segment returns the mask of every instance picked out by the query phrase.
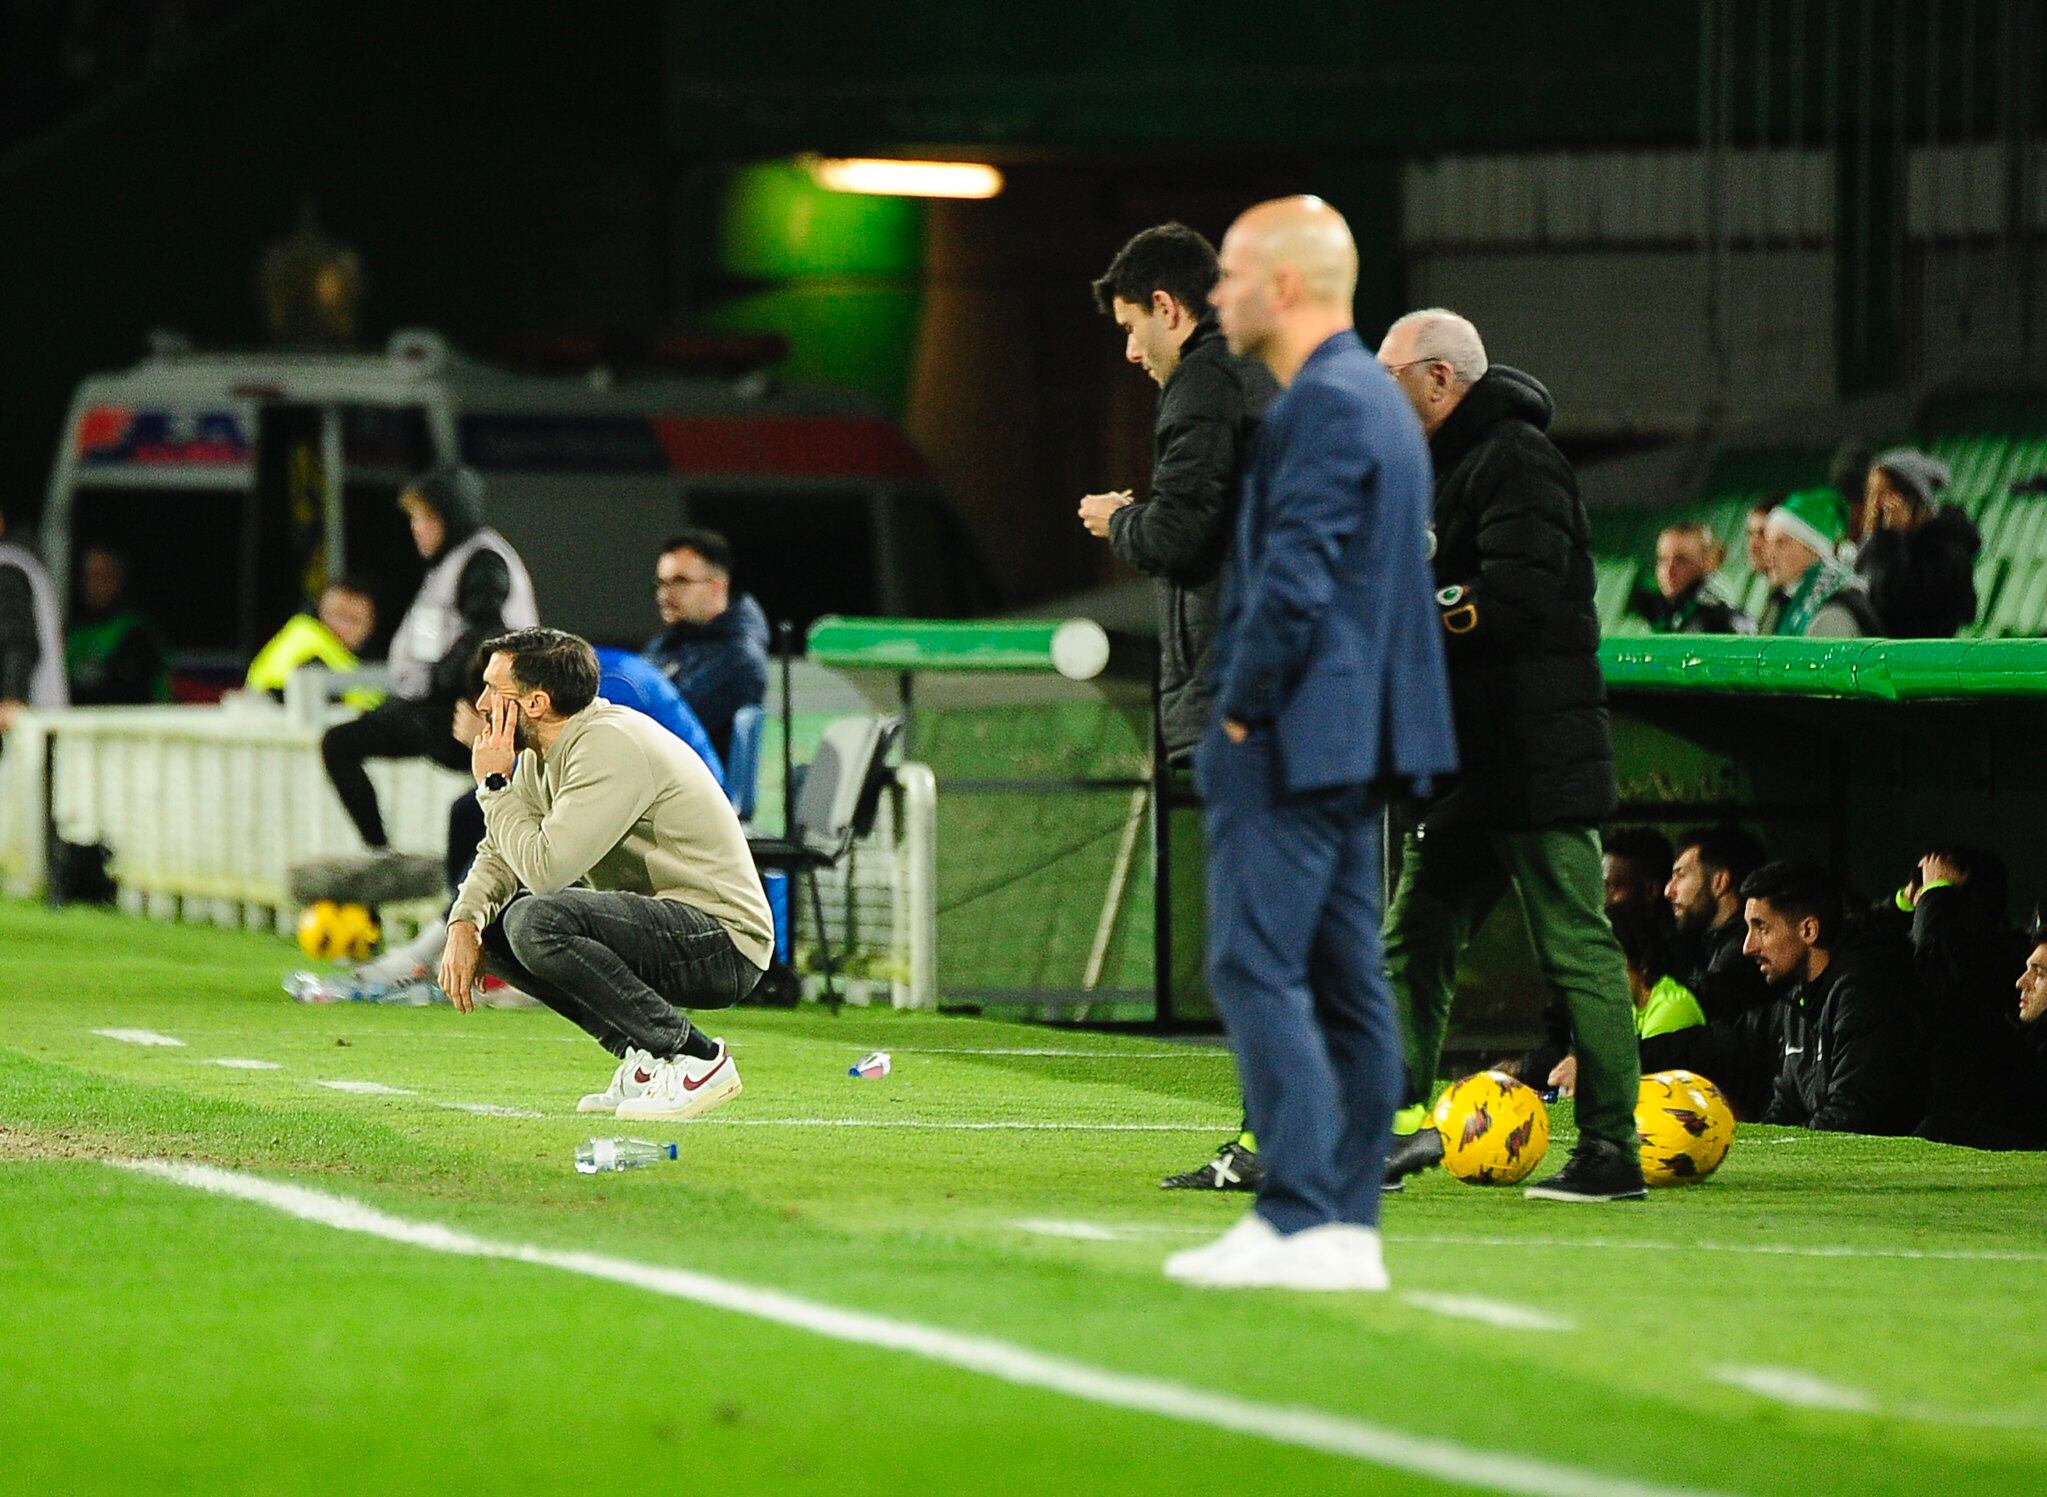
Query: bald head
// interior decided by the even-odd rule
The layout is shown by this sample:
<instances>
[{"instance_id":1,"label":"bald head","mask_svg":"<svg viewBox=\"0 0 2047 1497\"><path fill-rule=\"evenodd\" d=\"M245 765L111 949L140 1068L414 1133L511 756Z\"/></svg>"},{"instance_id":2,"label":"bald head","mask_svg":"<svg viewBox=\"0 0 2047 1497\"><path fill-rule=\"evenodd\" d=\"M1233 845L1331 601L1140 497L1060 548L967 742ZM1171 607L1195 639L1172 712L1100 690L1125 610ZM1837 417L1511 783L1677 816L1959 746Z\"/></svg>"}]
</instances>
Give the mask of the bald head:
<instances>
[{"instance_id":1,"label":"bald head","mask_svg":"<svg viewBox=\"0 0 2047 1497\"><path fill-rule=\"evenodd\" d=\"M1244 212L1230 228L1220 249L1221 279L1211 298L1233 353L1262 359L1285 384L1312 350L1336 332L1349 328L1357 275L1357 249L1344 217L1319 198L1303 196L1267 201Z\"/></svg>"},{"instance_id":2,"label":"bald head","mask_svg":"<svg viewBox=\"0 0 2047 1497\"><path fill-rule=\"evenodd\" d=\"M1266 201L1246 211L1231 229L1231 235L1242 233L1253 256L1269 274L1297 276L1301 300L1348 308L1354 298L1358 264L1356 247L1346 220L1323 200L1309 195Z\"/></svg>"}]
</instances>

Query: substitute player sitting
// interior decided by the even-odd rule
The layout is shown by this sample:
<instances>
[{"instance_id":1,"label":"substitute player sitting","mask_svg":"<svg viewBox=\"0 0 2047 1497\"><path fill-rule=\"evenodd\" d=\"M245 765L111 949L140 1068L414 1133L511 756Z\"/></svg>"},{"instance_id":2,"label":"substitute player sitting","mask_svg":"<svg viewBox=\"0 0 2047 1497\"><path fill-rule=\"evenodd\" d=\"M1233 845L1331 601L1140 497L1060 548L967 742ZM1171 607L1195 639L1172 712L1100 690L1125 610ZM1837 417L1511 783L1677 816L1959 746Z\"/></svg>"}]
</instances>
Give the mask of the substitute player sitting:
<instances>
[{"instance_id":1,"label":"substitute player sitting","mask_svg":"<svg viewBox=\"0 0 2047 1497\"><path fill-rule=\"evenodd\" d=\"M725 1044L705 1035L682 1010L729 1007L748 996L767 968L772 942L771 914L736 814L702 759L648 716L597 700L599 664L589 643L561 631L530 627L487 641L481 710L488 724L471 751L487 833L451 911L439 983L460 1012L472 1011L474 985L483 965L576 1023L621 1061L607 1090L582 1098L579 1111L614 1111L620 1118L683 1118L704 1113L740 1092L740 1078Z\"/></svg>"}]
</instances>

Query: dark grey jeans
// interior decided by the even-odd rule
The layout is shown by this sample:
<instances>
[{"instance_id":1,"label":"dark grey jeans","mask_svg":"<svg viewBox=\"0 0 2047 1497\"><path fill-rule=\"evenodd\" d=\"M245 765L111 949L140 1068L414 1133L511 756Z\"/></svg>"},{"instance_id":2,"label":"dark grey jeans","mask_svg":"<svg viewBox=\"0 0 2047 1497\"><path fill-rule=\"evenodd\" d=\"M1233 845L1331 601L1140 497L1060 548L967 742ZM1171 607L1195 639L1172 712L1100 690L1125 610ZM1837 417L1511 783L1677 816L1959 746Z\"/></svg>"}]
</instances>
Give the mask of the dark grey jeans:
<instances>
[{"instance_id":1,"label":"dark grey jeans","mask_svg":"<svg viewBox=\"0 0 2047 1497\"><path fill-rule=\"evenodd\" d=\"M481 935L488 970L541 1001L583 1029L615 1056L634 1045L664 1059L679 1053L693 1026L683 1010L727 1008L748 996L762 975L713 918L686 904L629 893L573 888L551 895L520 894Z\"/></svg>"}]
</instances>

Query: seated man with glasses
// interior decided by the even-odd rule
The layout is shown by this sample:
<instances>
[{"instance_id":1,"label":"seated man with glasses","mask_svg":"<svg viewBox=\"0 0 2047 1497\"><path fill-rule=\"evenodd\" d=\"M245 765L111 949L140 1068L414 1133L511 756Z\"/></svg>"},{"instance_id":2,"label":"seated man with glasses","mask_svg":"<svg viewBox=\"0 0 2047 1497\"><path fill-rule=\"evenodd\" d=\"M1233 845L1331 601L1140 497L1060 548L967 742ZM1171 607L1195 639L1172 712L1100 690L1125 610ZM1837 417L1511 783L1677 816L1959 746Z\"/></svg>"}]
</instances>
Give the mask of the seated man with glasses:
<instances>
[{"instance_id":1,"label":"seated man with glasses","mask_svg":"<svg viewBox=\"0 0 2047 1497\"><path fill-rule=\"evenodd\" d=\"M751 596L731 591L732 550L724 535L695 527L669 538L656 562L655 600L663 626L640 653L672 683L703 726L721 760L729 760L733 717L743 707L762 703L766 692L768 627L764 613Z\"/></svg>"}]
</instances>

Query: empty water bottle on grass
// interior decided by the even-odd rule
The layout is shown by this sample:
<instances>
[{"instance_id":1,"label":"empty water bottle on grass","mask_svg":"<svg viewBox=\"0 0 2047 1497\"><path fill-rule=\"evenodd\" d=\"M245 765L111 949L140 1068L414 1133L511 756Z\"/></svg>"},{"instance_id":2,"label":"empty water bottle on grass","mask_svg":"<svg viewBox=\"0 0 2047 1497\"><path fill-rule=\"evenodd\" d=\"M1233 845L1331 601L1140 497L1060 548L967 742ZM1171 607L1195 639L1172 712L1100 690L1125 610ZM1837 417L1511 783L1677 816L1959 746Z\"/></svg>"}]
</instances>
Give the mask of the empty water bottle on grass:
<instances>
[{"instance_id":1,"label":"empty water bottle on grass","mask_svg":"<svg viewBox=\"0 0 2047 1497\"><path fill-rule=\"evenodd\" d=\"M679 1157L676 1143L659 1144L633 1138L600 1138L586 1141L578 1145L574 1164L579 1173L589 1174L637 1169Z\"/></svg>"}]
</instances>

